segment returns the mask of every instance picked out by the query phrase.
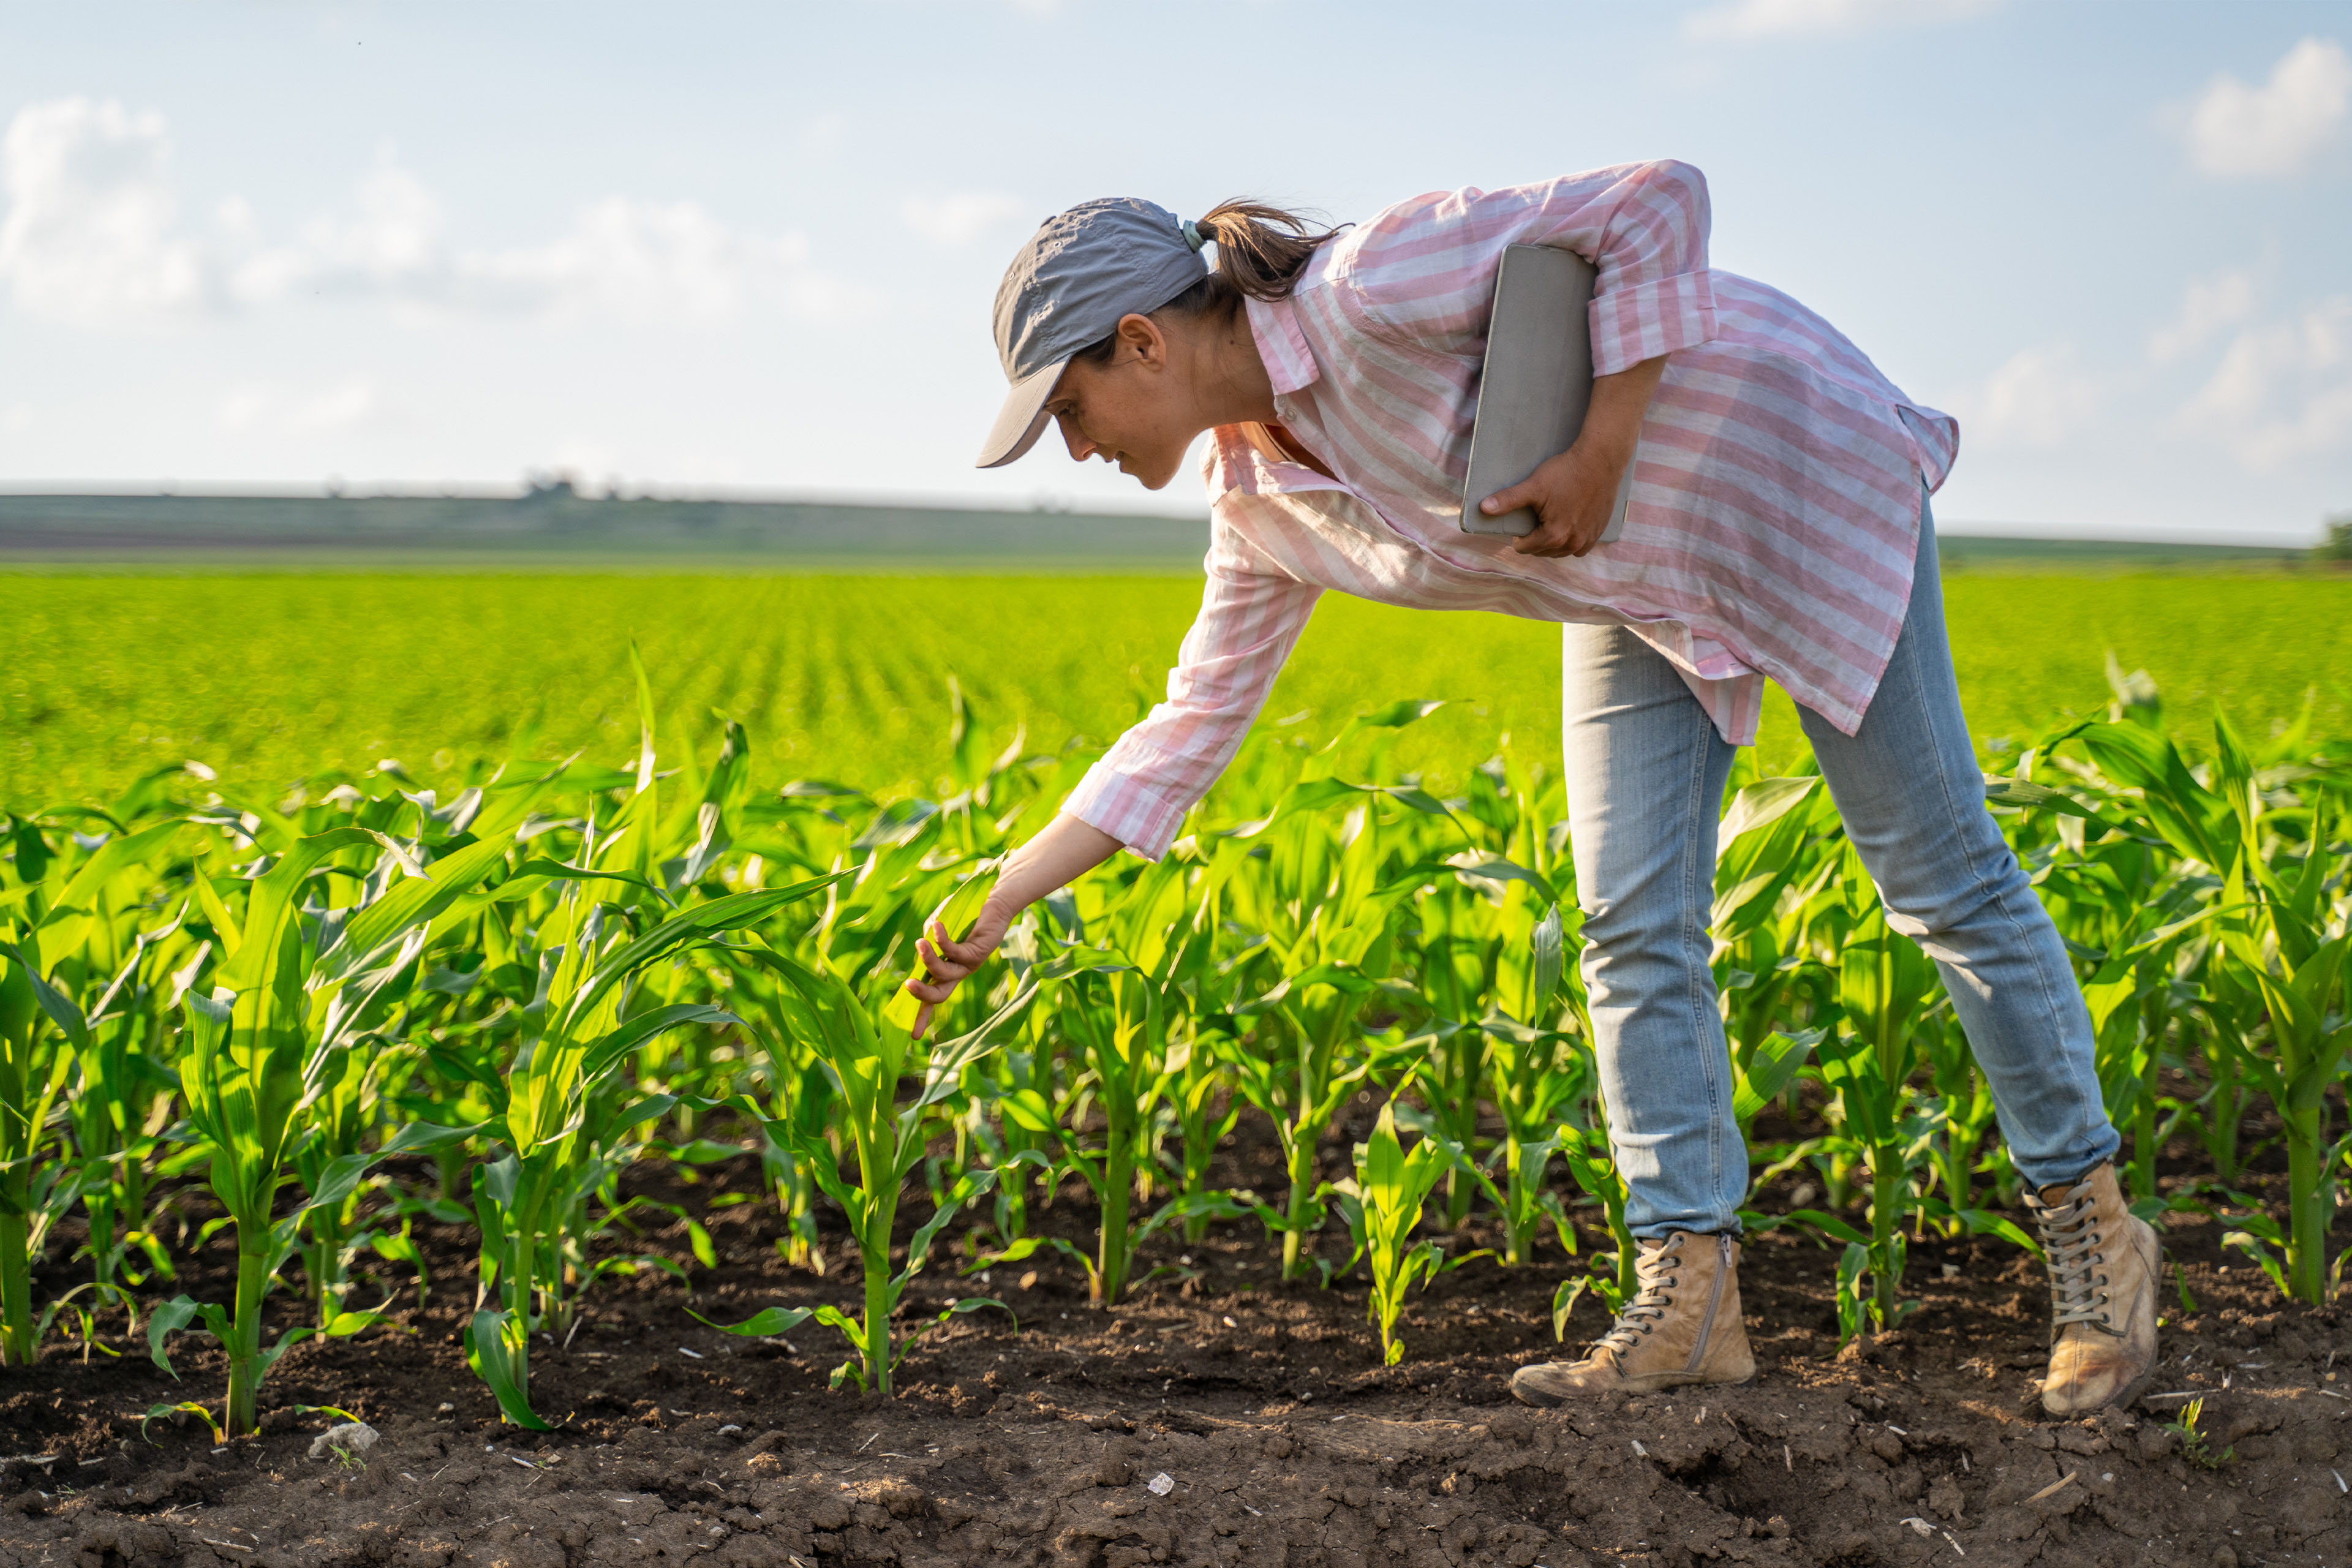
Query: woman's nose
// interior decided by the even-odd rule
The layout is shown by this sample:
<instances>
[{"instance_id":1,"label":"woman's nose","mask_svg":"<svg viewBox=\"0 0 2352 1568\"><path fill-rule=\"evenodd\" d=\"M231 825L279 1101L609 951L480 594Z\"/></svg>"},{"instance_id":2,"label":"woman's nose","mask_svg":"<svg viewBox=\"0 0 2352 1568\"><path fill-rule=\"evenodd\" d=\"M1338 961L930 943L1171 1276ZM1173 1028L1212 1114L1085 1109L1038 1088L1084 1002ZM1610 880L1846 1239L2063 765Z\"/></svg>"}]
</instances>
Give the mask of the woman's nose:
<instances>
[{"instance_id":1,"label":"woman's nose","mask_svg":"<svg viewBox=\"0 0 2352 1568\"><path fill-rule=\"evenodd\" d=\"M1086 437L1072 418L1066 415L1055 416L1066 441L1066 447L1073 460L1083 461L1097 452L1097 446Z\"/></svg>"}]
</instances>

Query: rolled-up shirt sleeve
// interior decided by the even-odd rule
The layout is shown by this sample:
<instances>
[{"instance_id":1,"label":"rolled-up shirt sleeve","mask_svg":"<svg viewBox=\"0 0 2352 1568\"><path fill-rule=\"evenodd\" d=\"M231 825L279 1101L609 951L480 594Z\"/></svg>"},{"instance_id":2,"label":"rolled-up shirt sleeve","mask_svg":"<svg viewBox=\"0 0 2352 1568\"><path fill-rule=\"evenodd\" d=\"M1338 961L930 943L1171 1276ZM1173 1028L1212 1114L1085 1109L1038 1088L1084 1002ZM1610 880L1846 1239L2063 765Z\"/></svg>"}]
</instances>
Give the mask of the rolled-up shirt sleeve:
<instances>
[{"instance_id":1,"label":"rolled-up shirt sleeve","mask_svg":"<svg viewBox=\"0 0 2352 1568\"><path fill-rule=\"evenodd\" d=\"M1467 354L1483 352L1496 276L1505 248L1514 244L1551 245L1571 249L1595 264L1598 275L1590 317L1595 374L1614 374L1652 358L1706 342L1717 334L1707 258L1711 214L1705 176L1688 163L1661 160L1620 165L1545 182L1486 191L1472 188L1423 195L1384 210L1350 238L1350 248L1364 264L1350 269L1368 319L1415 340Z\"/></svg>"},{"instance_id":2,"label":"rolled-up shirt sleeve","mask_svg":"<svg viewBox=\"0 0 2352 1568\"><path fill-rule=\"evenodd\" d=\"M1213 529L1202 606L1168 677L1167 698L1121 737L1087 773L1061 808L1108 835L1143 858L1157 860L1167 852L1183 818L1229 765L1307 620L1321 589L1283 574L1221 520Z\"/></svg>"}]
</instances>

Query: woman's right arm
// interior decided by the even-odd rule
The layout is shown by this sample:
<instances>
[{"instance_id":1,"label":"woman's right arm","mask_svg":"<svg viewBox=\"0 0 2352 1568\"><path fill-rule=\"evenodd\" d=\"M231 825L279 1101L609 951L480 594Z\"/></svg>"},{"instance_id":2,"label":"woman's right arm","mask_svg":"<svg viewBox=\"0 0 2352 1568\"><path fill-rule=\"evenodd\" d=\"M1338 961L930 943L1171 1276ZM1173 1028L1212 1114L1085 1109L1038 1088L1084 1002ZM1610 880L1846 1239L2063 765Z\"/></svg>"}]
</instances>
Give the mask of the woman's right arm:
<instances>
[{"instance_id":1,"label":"woman's right arm","mask_svg":"<svg viewBox=\"0 0 2352 1568\"><path fill-rule=\"evenodd\" d=\"M1009 857L971 933L948 932L934 918L918 949L933 982L910 979L906 989L924 1003L920 1022L992 955L1009 926L1027 906L1108 859L1121 847L1154 861L1166 852L1182 819L1231 763L1307 619L1321 590L1285 574L1222 517L1214 528L1202 605L1168 679L1168 697L1125 733L1088 772L1050 826Z\"/></svg>"}]
</instances>

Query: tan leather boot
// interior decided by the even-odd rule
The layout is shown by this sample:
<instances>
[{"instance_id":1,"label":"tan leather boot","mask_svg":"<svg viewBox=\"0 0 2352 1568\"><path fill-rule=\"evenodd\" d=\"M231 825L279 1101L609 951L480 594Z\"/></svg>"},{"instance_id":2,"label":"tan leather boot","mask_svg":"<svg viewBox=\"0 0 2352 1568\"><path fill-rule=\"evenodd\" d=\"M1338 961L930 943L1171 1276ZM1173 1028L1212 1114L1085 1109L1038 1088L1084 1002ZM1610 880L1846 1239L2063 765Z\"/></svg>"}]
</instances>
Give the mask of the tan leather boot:
<instances>
[{"instance_id":1,"label":"tan leather boot","mask_svg":"<svg viewBox=\"0 0 2352 1568\"><path fill-rule=\"evenodd\" d=\"M2142 1393L2154 1369L2157 1351L2157 1297L2160 1267L2160 1248L2153 1227L2127 1212L2112 1163L2096 1167L2076 1184L2057 1185L2024 1194L2025 1205L2034 1215L2048 1258L2053 1310L2052 1354L2042 1405L2053 1415L2076 1418L2112 1405L2128 1406Z\"/></svg>"},{"instance_id":2,"label":"tan leather boot","mask_svg":"<svg viewBox=\"0 0 2352 1568\"><path fill-rule=\"evenodd\" d=\"M1516 1372L1510 1388L1520 1401L1543 1407L1612 1392L1641 1393L1692 1384L1744 1383L1753 1378L1755 1363L1745 1335L1737 1276L1739 1245L1732 1236L1674 1232L1662 1240L1643 1240L1636 1271L1642 1288L1582 1362L1533 1363Z\"/></svg>"}]
</instances>

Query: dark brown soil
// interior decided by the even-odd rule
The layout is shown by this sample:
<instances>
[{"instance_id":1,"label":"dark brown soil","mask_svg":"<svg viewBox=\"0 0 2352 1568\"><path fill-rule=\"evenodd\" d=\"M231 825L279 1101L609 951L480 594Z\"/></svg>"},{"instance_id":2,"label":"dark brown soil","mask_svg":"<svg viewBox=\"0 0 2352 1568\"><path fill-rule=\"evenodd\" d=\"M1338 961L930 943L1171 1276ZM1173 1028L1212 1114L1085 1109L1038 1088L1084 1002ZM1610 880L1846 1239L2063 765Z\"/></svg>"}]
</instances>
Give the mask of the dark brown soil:
<instances>
[{"instance_id":1,"label":"dark brown soil","mask_svg":"<svg viewBox=\"0 0 2352 1568\"><path fill-rule=\"evenodd\" d=\"M768 1203L705 1209L719 1256L687 1292L655 1273L599 1287L572 1342L537 1352L535 1400L563 1430L541 1436L502 1426L455 1342L473 1294L467 1235L434 1229L432 1304L417 1312L405 1269L362 1279L355 1300L397 1291L401 1329L290 1351L263 1389L264 1433L218 1447L194 1420L139 1421L158 1399L220 1399L224 1368L206 1340L183 1335L175 1385L113 1321L115 1358L54 1339L40 1365L0 1373L0 1564L509 1564L520 1568L686 1560L822 1568L873 1563L1568 1564L1615 1563L2196 1564L2346 1563L2352 1540L2352 1325L2336 1311L2288 1309L2207 1221L2174 1218L2168 1239L2200 1309L2185 1318L2169 1279L2158 1394L2201 1389L2218 1469L2194 1463L2165 1425L2179 1398L2084 1424L2049 1423L2037 1405L2047 1298L2032 1261L1998 1243L1921 1241L1912 1247L1909 1290L1925 1303L1899 1333L1837 1353L1830 1253L1780 1232L1752 1240L1741 1280L1759 1380L1564 1413L1521 1410L1505 1392L1511 1368L1556 1352L1548 1314L1558 1252L1517 1271L1479 1260L1444 1276L1406 1310L1407 1363L1383 1369L1360 1282L1280 1287L1255 1226L1197 1246L1156 1239L1147 1260L1195 1271L1146 1285L1116 1314L1088 1310L1079 1271L1055 1258L996 1271L987 1287L1019 1313L963 1316L914 1352L895 1401L827 1391L839 1342L810 1324L773 1342L730 1339L697 1324L685 1307L731 1322L765 1305L852 1301L856 1285L839 1247L827 1279L783 1267ZM351 1463L306 1456L331 1418L295 1405L340 1405L381 1429L380 1443ZM656 1194L697 1205L758 1183L749 1158ZM180 1283L202 1299L226 1298L226 1237L196 1249ZM917 1279L908 1321L928 1321L964 1284L945 1266ZM1037 1215L1040 1227L1079 1237L1092 1215L1067 1195ZM631 1242L688 1261L683 1228ZM1583 1304L1570 1336L1598 1331L1600 1310Z\"/></svg>"}]
</instances>

